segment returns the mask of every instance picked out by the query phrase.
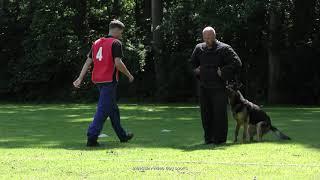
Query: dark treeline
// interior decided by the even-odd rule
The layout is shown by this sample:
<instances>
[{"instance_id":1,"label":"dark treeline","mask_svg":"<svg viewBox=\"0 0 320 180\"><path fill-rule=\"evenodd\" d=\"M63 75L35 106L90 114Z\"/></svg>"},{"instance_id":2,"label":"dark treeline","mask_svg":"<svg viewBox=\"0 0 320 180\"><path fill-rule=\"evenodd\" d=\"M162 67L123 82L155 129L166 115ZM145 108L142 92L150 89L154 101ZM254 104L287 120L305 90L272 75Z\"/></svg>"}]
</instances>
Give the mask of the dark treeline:
<instances>
[{"instance_id":1,"label":"dark treeline","mask_svg":"<svg viewBox=\"0 0 320 180\"><path fill-rule=\"evenodd\" d=\"M192 74L188 61L195 45L201 41L201 31L207 25L213 26L218 34L218 39L231 45L243 60L243 67L239 76L244 85L242 90L246 96L256 102L265 103L316 104L320 103L320 20L320 0L312 0L195 0L81 0L38 0L34 1L18 0L1 0L0 23L0 93L1 99L11 99L20 101L41 100L47 101L56 100L72 100L76 99L91 100L95 98L97 94L95 87L90 81L89 74L82 89L76 91L72 86L72 82L77 76L93 41L107 33L109 21L116 17L127 25L123 42L125 49L125 62L136 78L135 84L129 85L125 78L121 79L120 96L138 100L179 101L188 101L194 99L197 93L197 82Z\"/></svg>"}]
</instances>

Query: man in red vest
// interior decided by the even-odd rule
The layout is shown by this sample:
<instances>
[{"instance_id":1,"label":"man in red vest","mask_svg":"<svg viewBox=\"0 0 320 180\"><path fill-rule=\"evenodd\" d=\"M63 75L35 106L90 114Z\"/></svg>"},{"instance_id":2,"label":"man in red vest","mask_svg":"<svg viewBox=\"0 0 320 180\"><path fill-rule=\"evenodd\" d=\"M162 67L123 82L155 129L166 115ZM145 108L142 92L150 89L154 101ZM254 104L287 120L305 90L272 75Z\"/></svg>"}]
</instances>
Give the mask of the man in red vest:
<instances>
[{"instance_id":1,"label":"man in red vest","mask_svg":"<svg viewBox=\"0 0 320 180\"><path fill-rule=\"evenodd\" d=\"M80 88L80 86L86 73L93 62L92 80L98 87L100 94L96 113L93 120L88 129L87 134L87 146L92 147L99 146L97 139L100 134L106 119L110 116L112 126L121 142L127 142L133 138L133 133L127 132L123 129L120 123L120 116L118 107L116 101L116 93L117 83L119 78L118 71L122 72L124 74L129 78L129 82L133 82L134 78L121 60L123 56L122 45L118 39L121 38L125 25L118 20L113 20L109 25L109 34L107 37L103 37L95 41L92 46L91 50L79 76L73 83L76 88Z\"/></svg>"}]
</instances>

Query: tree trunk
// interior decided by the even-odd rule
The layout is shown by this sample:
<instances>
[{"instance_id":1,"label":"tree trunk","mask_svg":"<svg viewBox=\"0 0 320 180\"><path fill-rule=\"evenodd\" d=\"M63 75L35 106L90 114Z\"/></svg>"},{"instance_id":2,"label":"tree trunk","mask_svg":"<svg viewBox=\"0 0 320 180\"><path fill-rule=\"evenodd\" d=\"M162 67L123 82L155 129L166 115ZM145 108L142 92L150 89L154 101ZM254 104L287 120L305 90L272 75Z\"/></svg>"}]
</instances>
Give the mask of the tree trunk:
<instances>
[{"instance_id":1,"label":"tree trunk","mask_svg":"<svg viewBox=\"0 0 320 180\"><path fill-rule=\"evenodd\" d=\"M8 2L8 0L0 0L0 5L1 11L4 10L6 10ZM0 12L1 13L2 13L4 12Z\"/></svg>"},{"instance_id":2,"label":"tree trunk","mask_svg":"<svg viewBox=\"0 0 320 180\"><path fill-rule=\"evenodd\" d=\"M281 39L281 6L280 2L276 0L272 0L271 2L270 15L269 24L270 36L268 49L268 53L269 77L268 102L273 104L274 103L278 103L280 99L280 94L278 86L279 85L280 71L280 61Z\"/></svg>"},{"instance_id":3,"label":"tree trunk","mask_svg":"<svg viewBox=\"0 0 320 180\"><path fill-rule=\"evenodd\" d=\"M151 28L152 28L151 23L151 15L152 17L151 10L151 0L144 0L143 10L142 17L143 15L143 20L141 26L143 29L144 34L145 36L145 40L144 44L147 44L147 46L150 46L150 43L152 39L152 32L150 32Z\"/></svg>"},{"instance_id":4,"label":"tree trunk","mask_svg":"<svg viewBox=\"0 0 320 180\"><path fill-rule=\"evenodd\" d=\"M149 18L151 17L151 0L144 0L144 7L143 11L144 17Z\"/></svg>"},{"instance_id":5,"label":"tree trunk","mask_svg":"<svg viewBox=\"0 0 320 180\"><path fill-rule=\"evenodd\" d=\"M165 87L163 83L165 78L164 79L163 67L161 66L162 62L161 52L162 38L161 28L160 27L162 22L163 10L163 4L162 0L152 0L151 7L152 5L152 26L151 30L153 34L153 39L152 43L153 47L153 56L155 67L155 71L156 83L157 93L155 94L159 95L158 97L162 98L167 93L164 93Z\"/></svg>"},{"instance_id":6,"label":"tree trunk","mask_svg":"<svg viewBox=\"0 0 320 180\"><path fill-rule=\"evenodd\" d=\"M114 0L114 1L112 9L112 17L110 18L118 19L120 17L121 11L121 0Z\"/></svg>"},{"instance_id":7,"label":"tree trunk","mask_svg":"<svg viewBox=\"0 0 320 180\"><path fill-rule=\"evenodd\" d=\"M295 0L294 5L293 25L293 29L291 37L291 43L294 44L304 43L305 40L308 40L308 37L310 37L310 32L312 32L314 17L315 12L316 0L307 0L309 1L301 0Z\"/></svg>"},{"instance_id":8,"label":"tree trunk","mask_svg":"<svg viewBox=\"0 0 320 180\"><path fill-rule=\"evenodd\" d=\"M82 1L79 1L75 0L74 2L75 8L77 12L77 17L76 15L74 20L75 26L75 30L77 34L80 39L83 39L83 42L85 42L84 36L87 34L87 30L88 28L86 20L87 12L87 2L86 0Z\"/></svg>"},{"instance_id":9,"label":"tree trunk","mask_svg":"<svg viewBox=\"0 0 320 180\"><path fill-rule=\"evenodd\" d=\"M86 51L85 53L87 53L88 49L87 51L88 44L90 44L89 37L88 38L89 30L87 18L87 14L88 10L87 7L89 6L87 0L80 1L76 0L72 0L68 4L64 4L67 5L74 9L77 15L73 17L72 22L74 31L81 43L81 51L84 50Z\"/></svg>"}]
</instances>

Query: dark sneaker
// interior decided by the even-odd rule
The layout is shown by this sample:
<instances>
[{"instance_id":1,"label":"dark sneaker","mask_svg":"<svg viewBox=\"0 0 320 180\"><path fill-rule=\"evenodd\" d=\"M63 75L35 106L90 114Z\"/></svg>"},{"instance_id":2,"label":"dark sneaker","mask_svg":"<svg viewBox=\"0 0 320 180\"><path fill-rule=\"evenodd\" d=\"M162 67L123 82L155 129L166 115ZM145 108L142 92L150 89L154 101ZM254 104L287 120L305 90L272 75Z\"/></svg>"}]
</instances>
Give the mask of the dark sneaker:
<instances>
[{"instance_id":1,"label":"dark sneaker","mask_svg":"<svg viewBox=\"0 0 320 180\"><path fill-rule=\"evenodd\" d=\"M88 139L87 143L87 147L98 147L101 145L96 141L89 141Z\"/></svg>"},{"instance_id":2,"label":"dark sneaker","mask_svg":"<svg viewBox=\"0 0 320 180\"><path fill-rule=\"evenodd\" d=\"M119 141L123 143L130 141L128 140L131 140L134 136L134 134L130 132L129 133L128 131L127 136L125 139L121 140Z\"/></svg>"}]
</instances>

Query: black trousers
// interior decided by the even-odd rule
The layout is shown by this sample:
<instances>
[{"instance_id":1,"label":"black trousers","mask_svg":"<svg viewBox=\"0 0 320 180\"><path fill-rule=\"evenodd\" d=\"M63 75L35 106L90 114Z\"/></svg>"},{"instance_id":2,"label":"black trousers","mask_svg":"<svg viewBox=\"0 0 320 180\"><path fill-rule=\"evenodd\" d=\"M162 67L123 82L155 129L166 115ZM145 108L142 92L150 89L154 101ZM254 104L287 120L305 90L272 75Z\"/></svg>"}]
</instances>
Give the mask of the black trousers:
<instances>
[{"instance_id":1,"label":"black trousers","mask_svg":"<svg viewBox=\"0 0 320 180\"><path fill-rule=\"evenodd\" d=\"M228 124L227 111L227 104L228 100L226 91L223 89L208 88L200 87L200 101L201 115L202 123L204 131L204 138L206 143L213 143L218 144L225 143L227 139Z\"/></svg>"}]
</instances>

